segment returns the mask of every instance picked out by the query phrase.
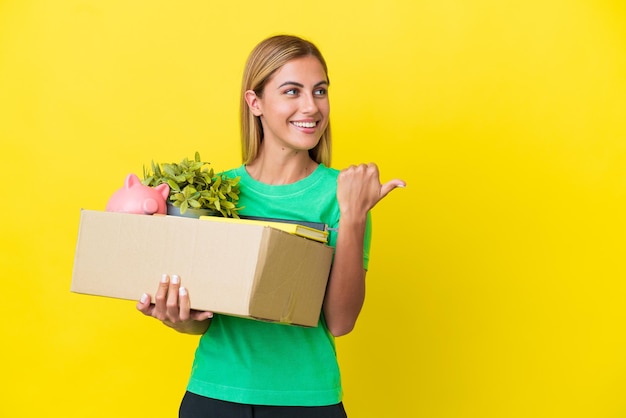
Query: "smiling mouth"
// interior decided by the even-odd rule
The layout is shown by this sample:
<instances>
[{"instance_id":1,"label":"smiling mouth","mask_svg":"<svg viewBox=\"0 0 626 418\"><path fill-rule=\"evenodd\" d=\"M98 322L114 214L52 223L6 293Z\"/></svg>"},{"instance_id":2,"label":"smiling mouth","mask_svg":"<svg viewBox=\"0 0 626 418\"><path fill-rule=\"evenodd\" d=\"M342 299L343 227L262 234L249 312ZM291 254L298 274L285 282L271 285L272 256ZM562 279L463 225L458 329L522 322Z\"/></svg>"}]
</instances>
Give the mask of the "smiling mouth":
<instances>
[{"instance_id":1,"label":"smiling mouth","mask_svg":"<svg viewBox=\"0 0 626 418\"><path fill-rule=\"evenodd\" d=\"M317 124L317 122L290 122L295 126L301 128L315 128Z\"/></svg>"}]
</instances>

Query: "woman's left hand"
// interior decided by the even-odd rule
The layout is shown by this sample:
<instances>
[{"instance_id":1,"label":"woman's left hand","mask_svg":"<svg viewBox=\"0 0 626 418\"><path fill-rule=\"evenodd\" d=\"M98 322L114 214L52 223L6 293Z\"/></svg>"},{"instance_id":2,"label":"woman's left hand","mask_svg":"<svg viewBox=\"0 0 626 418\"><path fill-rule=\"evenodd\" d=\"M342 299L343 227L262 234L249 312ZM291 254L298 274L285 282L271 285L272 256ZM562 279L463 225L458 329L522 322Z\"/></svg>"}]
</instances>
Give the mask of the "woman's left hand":
<instances>
[{"instance_id":1,"label":"woman's left hand","mask_svg":"<svg viewBox=\"0 0 626 418\"><path fill-rule=\"evenodd\" d=\"M363 265L364 236L366 229L367 213L392 190L398 187L405 187L405 182L399 179L395 179L383 184L379 181L379 172L376 164L370 163L350 167L340 172L337 182L337 197L340 213L334 260L324 302L324 314L328 328L334 336L345 335L353 329L363 304L365 296L365 272Z\"/></svg>"},{"instance_id":2,"label":"woman's left hand","mask_svg":"<svg viewBox=\"0 0 626 418\"><path fill-rule=\"evenodd\" d=\"M406 183L402 180L398 179L393 179L381 185L379 177L379 171L377 165L373 163L356 165L353 165L341 171L338 178L337 198L339 203L340 210L342 215L350 213L359 216L363 216L394 189L398 187L405 187Z\"/></svg>"}]
</instances>

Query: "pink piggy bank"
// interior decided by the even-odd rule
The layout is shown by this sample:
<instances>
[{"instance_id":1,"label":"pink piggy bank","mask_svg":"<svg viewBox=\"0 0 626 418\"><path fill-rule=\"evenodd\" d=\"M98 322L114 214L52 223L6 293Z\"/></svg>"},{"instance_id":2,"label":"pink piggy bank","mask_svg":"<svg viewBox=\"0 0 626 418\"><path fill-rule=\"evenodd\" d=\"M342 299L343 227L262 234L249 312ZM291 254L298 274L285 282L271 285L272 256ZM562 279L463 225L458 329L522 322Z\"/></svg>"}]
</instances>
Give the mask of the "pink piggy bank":
<instances>
[{"instance_id":1,"label":"pink piggy bank","mask_svg":"<svg viewBox=\"0 0 626 418\"><path fill-rule=\"evenodd\" d=\"M170 190L168 184L162 184L153 188L142 184L138 177L134 174L129 174L125 180L124 187L116 191L109 200L106 207L106 211L139 214L166 214L166 201Z\"/></svg>"}]
</instances>

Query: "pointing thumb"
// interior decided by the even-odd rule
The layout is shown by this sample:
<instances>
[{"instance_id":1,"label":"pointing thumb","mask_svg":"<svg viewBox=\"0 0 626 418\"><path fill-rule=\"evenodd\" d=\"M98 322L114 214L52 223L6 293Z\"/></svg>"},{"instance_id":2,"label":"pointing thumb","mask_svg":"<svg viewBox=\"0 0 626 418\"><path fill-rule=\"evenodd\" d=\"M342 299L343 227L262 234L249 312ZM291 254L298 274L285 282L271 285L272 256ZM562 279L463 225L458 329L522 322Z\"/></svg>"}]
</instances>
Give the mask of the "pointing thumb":
<instances>
[{"instance_id":1,"label":"pointing thumb","mask_svg":"<svg viewBox=\"0 0 626 418\"><path fill-rule=\"evenodd\" d=\"M386 195L396 188L402 188L406 187L406 183L403 180L399 179L394 179L389 181L381 186L381 192L380 199L384 198Z\"/></svg>"}]
</instances>

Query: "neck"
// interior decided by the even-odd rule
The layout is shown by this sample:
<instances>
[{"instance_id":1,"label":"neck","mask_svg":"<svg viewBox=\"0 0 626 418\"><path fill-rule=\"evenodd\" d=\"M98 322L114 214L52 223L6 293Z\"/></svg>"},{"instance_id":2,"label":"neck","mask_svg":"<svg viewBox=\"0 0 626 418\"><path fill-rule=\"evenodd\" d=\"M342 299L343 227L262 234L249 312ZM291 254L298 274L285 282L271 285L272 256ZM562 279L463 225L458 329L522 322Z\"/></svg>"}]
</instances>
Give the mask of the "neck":
<instances>
[{"instance_id":1,"label":"neck","mask_svg":"<svg viewBox=\"0 0 626 418\"><path fill-rule=\"evenodd\" d=\"M264 151L262 146L257 156L254 161L246 165L246 168L251 177L260 182L272 185L278 185L294 183L307 177L317 168L318 164L310 158L307 151L300 151L282 155L270 155Z\"/></svg>"}]
</instances>

